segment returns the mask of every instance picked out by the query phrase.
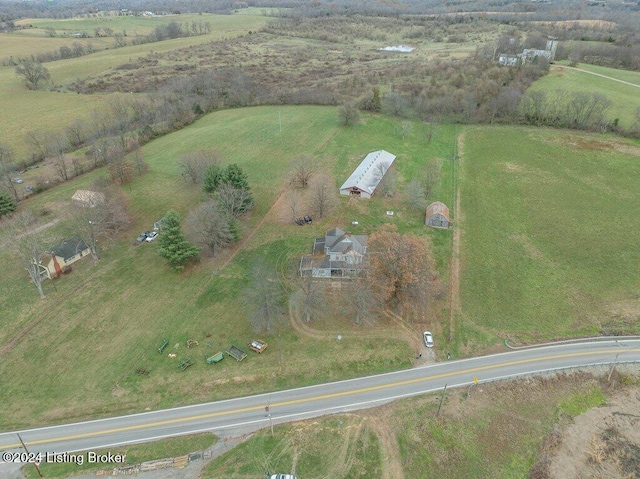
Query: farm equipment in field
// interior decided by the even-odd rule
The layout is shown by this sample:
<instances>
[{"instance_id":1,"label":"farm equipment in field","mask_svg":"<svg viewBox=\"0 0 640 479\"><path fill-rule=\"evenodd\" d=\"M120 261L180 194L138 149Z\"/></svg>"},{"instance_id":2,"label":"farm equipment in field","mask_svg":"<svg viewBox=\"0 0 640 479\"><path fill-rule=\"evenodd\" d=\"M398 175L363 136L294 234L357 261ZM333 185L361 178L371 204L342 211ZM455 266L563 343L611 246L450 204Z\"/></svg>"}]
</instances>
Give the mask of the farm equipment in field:
<instances>
[{"instance_id":1,"label":"farm equipment in field","mask_svg":"<svg viewBox=\"0 0 640 479\"><path fill-rule=\"evenodd\" d=\"M192 360L189 358L183 360L178 364L178 368L182 371L186 370L188 367L194 364Z\"/></svg>"},{"instance_id":2,"label":"farm equipment in field","mask_svg":"<svg viewBox=\"0 0 640 479\"><path fill-rule=\"evenodd\" d=\"M208 358L205 354L205 359L207 364L214 364L219 362L223 360L224 356L222 351L219 352L209 357Z\"/></svg>"},{"instance_id":3,"label":"farm equipment in field","mask_svg":"<svg viewBox=\"0 0 640 479\"><path fill-rule=\"evenodd\" d=\"M164 338L163 341L158 349L159 353L161 353L162 354L164 350L167 346L169 344L169 340L168 338Z\"/></svg>"},{"instance_id":4,"label":"farm equipment in field","mask_svg":"<svg viewBox=\"0 0 640 479\"><path fill-rule=\"evenodd\" d=\"M238 361L242 361L243 359L247 357L247 354L239 348L234 345L231 345L225 352L230 356L232 357Z\"/></svg>"},{"instance_id":5,"label":"farm equipment in field","mask_svg":"<svg viewBox=\"0 0 640 479\"><path fill-rule=\"evenodd\" d=\"M249 343L249 348L257 353L261 353L266 349L268 345L265 341L261 340L254 340Z\"/></svg>"}]
</instances>

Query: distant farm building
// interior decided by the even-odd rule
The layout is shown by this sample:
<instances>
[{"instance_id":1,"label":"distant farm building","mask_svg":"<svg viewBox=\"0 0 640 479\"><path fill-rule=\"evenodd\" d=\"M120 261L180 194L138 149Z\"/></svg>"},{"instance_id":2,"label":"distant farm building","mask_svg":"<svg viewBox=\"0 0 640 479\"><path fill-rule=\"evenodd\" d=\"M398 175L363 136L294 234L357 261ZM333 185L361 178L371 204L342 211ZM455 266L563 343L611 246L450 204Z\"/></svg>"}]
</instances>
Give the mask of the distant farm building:
<instances>
[{"instance_id":1,"label":"distant farm building","mask_svg":"<svg viewBox=\"0 0 640 479\"><path fill-rule=\"evenodd\" d=\"M41 277L51 279L59 276L68 269L70 265L90 254L89 246L79 236L75 236L53 247L44 254L41 263Z\"/></svg>"},{"instance_id":2,"label":"distant farm building","mask_svg":"<svg viewBox=\"0 0 640 479\"><path fill-rule=\"evenodd\" d=\"M445 229L449 227L450 222L449 213L449 209L444 203L440 202L434 202L429 205L426 210L426 215L425 224L432 227Z\"/></svg>"},{"instance_id":3,"label":"distant farm building","mask_svg":"<svg viewBox=\"0 0 640 479\"><path fill-rule=\"evenodd\" d=\"M332 228L324 237L315 239L312 255L305 255L301 259L299 272L301 276L309 276L321 278L334 278L355 277L364 267L364 262L366 255L367 235L353 235L338 228Z\"/></svg>"},{"instance_id":4,"label":"distant farm building","mask_svg":"<svg viewBox=\"0 0 640 479\"><path fill-rule=\"evenodd\" d=\"M77 190L72 197L73 203L79 206L86 207L94 207L105 202L105 196L103 193L87 190Z\"/></svg>"},{"instance_id":5,"label":"distant farm building","mask_svg":"<svg viewBox=\"0 0 640 479\"><path fill-rule=\"evenodd\" d=\"M376 188L384 176L395 160L396 156L384 150L380 150L368 154L360 164L353 172L340 188L340 194L348 196L357 196L369 199L373 195Z\"/></svg>"},{"instance_id":6,"label":"distant farm building","mask_svg":"<svg viewBox=\"0 0 640 479\"><path fill-rule=\"evenodd\" d=\"M515 55L500 53L498 57L498 64L505 66L515 66L529 62L535 62L538 58L543 58L550 62L552 62L555 58L558 42L556 39L549 39L546 44L546 48L544 50L540 49L523 49L522 52Z\"/></svg>"}]
</instances>

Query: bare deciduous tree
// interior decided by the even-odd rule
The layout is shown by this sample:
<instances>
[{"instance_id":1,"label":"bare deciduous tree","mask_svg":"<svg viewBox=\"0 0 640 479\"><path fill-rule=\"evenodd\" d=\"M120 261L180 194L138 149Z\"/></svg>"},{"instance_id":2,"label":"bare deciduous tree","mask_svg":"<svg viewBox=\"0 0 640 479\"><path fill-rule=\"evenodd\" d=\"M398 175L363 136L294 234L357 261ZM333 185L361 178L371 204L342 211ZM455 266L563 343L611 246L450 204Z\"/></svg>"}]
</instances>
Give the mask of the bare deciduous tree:
<instances>
[{"instance_id":1,"label":"bare deciduous tree","mask_svg":"<svg viewBox=\"0 0 640 479\"><path fill-rule=\"evenodd\" d=\"M424 201L428 200L434 189L439 185L440 179L440 160L436 158L429 162L426 169L424 179Z\"/></svg>"},{"instance_id":2,"label":"bare deciduous tree","mask_svg":"<svg viewBox=\"0 0 640 479\"><path fill-rule=\"evenodd\" d=\"M224 183L216 189L215 197L220 207L224 211L234 217L238 217L252 209L254 205L253 198L250 192L243 188L238 188L229 183Z\"/></svg>"},{"instance_id":3,"label":"bare deciduous tree","mask_svg":"<svg viewBox=\"0 0 640 479\"><path fill-rule=\"evenodd\" d=\"M360 120L360 112L358 108L355 104L351 103L342 106L339 108L338 113L339 120L341 125L346 126L353 126L358 124Z\"/></svg>"},{"instance_id":4,"label":"bare deciduous tree","mask_svg":"<svg viewBox=\"0 0 640 479\"><path fill-rule=\"evenodd\" d=\"M312 318L317 316L326 306L326 299L320 284L311 276L306 276L299 278L298 286L299 288L298 293L302 308L302 312L307 323L310 322Z\"/></svg>"},{"instance_id":5,"label":"bare deciduous tree","mask_svg":"<svg viewBox=\"0 0 640 479\"><path fill-rule=\"evenodd\" d=\"M412 125L410 121L404 120L401 125L402 138L404 142L406 135L410 133L412 129Z\"/></svg>"},{"instance_id":6,"label":"bare deciduous tree","mask_svg":"<svg viewBox=\"0 0 640 479\"><path fill-rule=\"evenodd\" d=\"M319 218L322 218L332 212L336 208L337 201L335 188L326 175L319 175L312 181L309 193L308 202L313 214Z\"/></svg>"},{"instance_id":7,"label":"bare deciduous tree","mask_svg":"<svg viewBox=\"0 0 640 479\"><path fill-rule=\"evenodd\" d=\"M32 90L36 90L41 82L47 82L50 78L49 70L40 63L31 60L27 60L15 66L15 73L23 78L28 89Z\"/></svg>"},{"instance_id":8,"label":"bare deciduous tree","mask_svg":"<svg viewBox=\"0 0 640 479\"><path fill-rule=\"evenodd\" d=\"M98 248L98 238L113 240L116 235L124 230L131 221L127 211L125 198L118 189L112 187L95 191L104 195L104 201L98 200L90 204L71 203L69 209L69 215L71 219L71 230L83 239L88 246L93 259L96 261L100 259Z\"/></svg>"},{"instance_id":9,"label":"bare deciduous tree","mask_svg":"<svg viewBox=\"0 0 640 479\"><path fill-rule=\"evenodd\" d=\"M210 256L215 257L221 248L228 247L237 241L237 236L232 217L225 211L220 206L216 200L211 200L199 205L190 212L185 220L185 231L188 238L192 243L201 248Z\"/></svg>"},{"instance_id":10,"label":"bare deciduous tree","mask_svg":"<svg viewBox=\"0 0 640 479\"><path fill-rule=\"evenodd\" d=\"M418 179L414 178L408 183L404 189L404 194L405 202L410 205L418 209L423 210L426 208L426 197L425 188L423 184Z\"/></svg>"},{"instance_id":11,"label":"bare deciduous tree","mask_svg":"<svg viewBox=\"0 0 640 479\"><path fill-rule=\"evenodd\" d=\"M384 197L393 197L396 191L397 179L397 175L394 169L390 169L389 163L381 163L376 165L374 173L374 178L379 182L376 188L376 193Z\"/></svg>"},{"instance_id":12,"label":"bare deciduous tree","mask_svg":"<svg viewBox=\"0 0 640 479\"><path fill-rule=\"evenodd\" d=\"M377 318L378 313L381 309L381 305L379 299L373 292L370 281L366 277L365 273L361 271L345 290L348 297L348 302L352 311L354 324L360 325L363 320L367 322L374 322Z\"/></svg>"},{"instance_id":13,"label":"bare deciduous tree","mask_svg":"<svg viewBox=\"0 0 640 479\"><path fill-rule=\"evenodd\" d=\"M316 171L316 166L313 158L307 155L303 155L294 162L292 176L292 182L302 188L306 188Z\"/></svg>"},{"instance_id":14,"label":"bare deciduous tree","mask_svg":"<svg viewBox=\"0 0 640 479\"><path fill-rule=\"evenodd\" d=\"M283 214L283 220L294 222L299 215L302 208L302 197L298 191L294 189L287 191L285 199L285 204L287 208L287 213Z\"/></svg>"},{"instance_id":15,"label":"bare deciduous tree","mask_svg":"<svg viewBox=\"0 0 640 479\"><path fill-rule=\"evenodd\" d=\"M12 242L16 256L22 267L24 267L36 288L41 298L46 297L42 286L43 278L42 274L44 270L41 261L46 249L45 243L40 234L35 228L35 219L30 212L24 211L13 217L9 227L13 230L14 239Z\"/></svg>"},{"instance_id":16,"label":"bare deciduous tree","mask_svg":"<svg viewBox=\"0 0 640 479\"><path fill-rule=\"evenodd\" d=\"M195 185L201 184L206 171L212 165L221 165L221 157L214 149L204 149L185 154L177 160L180 172L180 174L185 181L188 181Z\"/></svg>"},{"instance_id":17,"label":"bare deciduous tree","mask_svg":"<svg viewBox=\"0 0 640 479\"><path fill-rule=\"evenodd\" d=\"M250 269L250 283L243 293L244 303L247 310L250 324L256 332L265 332L269 333L276 329L283 320L285 311L283 306L284 292L277 275L275 268L260 260L253 264Z\"/></svg>"},{"instance_id":18,"label":"bare deciduous tree","mask_svg":"<svg viewBox=\"0 0 640 479\"><path fill-rule=\"evenodd\" d=\"M14 178L15 168L13 163L14 159L13 151L9 145L0 143L0 183L4 188L8 192L12 195L17 202L20 198L13 179Z\"/></svg>"}]
</instances>

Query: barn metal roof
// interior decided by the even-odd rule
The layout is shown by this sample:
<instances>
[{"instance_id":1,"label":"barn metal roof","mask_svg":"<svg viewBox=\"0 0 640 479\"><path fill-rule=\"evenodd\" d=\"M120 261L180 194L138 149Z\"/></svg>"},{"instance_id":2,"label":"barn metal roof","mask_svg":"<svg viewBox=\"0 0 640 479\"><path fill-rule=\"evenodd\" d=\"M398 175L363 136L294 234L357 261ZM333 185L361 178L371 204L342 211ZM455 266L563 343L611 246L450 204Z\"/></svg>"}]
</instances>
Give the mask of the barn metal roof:
<instances>
[{"instance_id":1,"label":"barn metal roof","mask_svg":"<svg viewBox=\"0 0 640 479\"><path fill-rule=\"evenodd\" d=\"M367 193L372 194L378 185L384 175L394 161L396 156L384 150L380 150L369 153L340 188L341 191L346 189L355 188Z\"/></svg>"}]
</instances>

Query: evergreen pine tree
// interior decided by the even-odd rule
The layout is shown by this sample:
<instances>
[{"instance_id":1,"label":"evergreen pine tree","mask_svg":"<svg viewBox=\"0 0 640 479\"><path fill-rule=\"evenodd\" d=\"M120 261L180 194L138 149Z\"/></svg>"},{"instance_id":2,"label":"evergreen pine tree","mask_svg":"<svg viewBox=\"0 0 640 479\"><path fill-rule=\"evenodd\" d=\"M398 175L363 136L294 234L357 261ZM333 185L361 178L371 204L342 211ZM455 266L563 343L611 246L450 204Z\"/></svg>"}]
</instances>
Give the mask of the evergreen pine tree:
<instances>
[{"instance_id":1,"label":"evergreen pine tree","mask_svg":"<svg viewBox=\"0 0 640 479\"><path fill-rule=\"evenodd\" d=\"M221 182L230 184L234 187L241 190L249 191L250 189L248 181L248 175L243 171L239 165L234 163L229 165L224 169L223 176Z\"/></svg>"},{"instance_id":2,"label":"evergreen pine tree","mask_svg":"<svg viewBox=\"0 0 640 479\"><path fill-rule=\"evenodd\" d=\"M167 260L168 264L176 269L182 269L190 259L198 255L200 250L187 241L181 230L181 222L178 213L172 210L168 212L164 219L162 232L158 239L159 243L159 254Z\"/></svg>"},{"instance_id":3,"label":"evergreen pine tree","mask_svg":"<svg viewBox=\"0 0 640 479\"><path fill-rule=\"evenodd\" d=\"M204 192L211 194L215 192L222 181L224 176L223 170L216 164L211 164L207 169L204 175L202 183Z\"/></svg>"},{"instance_id":4,"label":"evergreen pine tree","mask_svg":"<svg viewBox=\"0 0 640 479\"><path fill-rule=\"evenodd\" d=\"M7 215L15 211L17 207L17 203L13 197L2 190L0 190L0 217Z\"/></svg>"}]
</instances>

